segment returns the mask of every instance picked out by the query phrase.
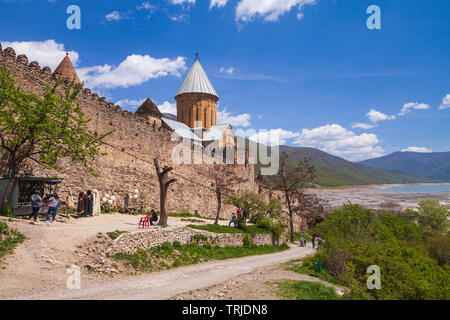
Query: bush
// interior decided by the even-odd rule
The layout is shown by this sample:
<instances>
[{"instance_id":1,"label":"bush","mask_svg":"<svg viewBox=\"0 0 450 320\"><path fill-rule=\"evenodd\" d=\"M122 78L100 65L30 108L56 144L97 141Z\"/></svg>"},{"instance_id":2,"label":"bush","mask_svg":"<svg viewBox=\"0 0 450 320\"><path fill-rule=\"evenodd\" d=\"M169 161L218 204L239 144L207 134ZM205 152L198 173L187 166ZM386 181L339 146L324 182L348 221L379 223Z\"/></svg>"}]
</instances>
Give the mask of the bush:
<instances>
[{"instance_id":1,"label":"bush","mask_svg":"<svg viewBox=\"0 0 450 320\"><path fill-rule=\"evenodd\" d=\"M322 261L326 272L350 289L349 297L361 299L369 297L373 299L405 299L409 300L432 299L450 299L450 294L448 287L450 280L450 272L448 265L440 266L438 259L427 256L426 241L423 241L424 236L419 226L405 218L396 216L390 213L383 213L379 214L352 204L345 206L328 217L327 221L320 223L314 232L325 240L315 257L316 261ZM382 276L382 288L378 290L367 290L366 283L368 278L367 269L369 265L377 265L381 268Z\"/></svg>"},{"instance_id":2,"label":"bush","mask_svg":"<svg viewBox=\"0 0 450 320\"><path fill-rule=\"evenodd\" d=\"M165 242L161 245L161 248L164 250L171 250L172 248L172 244L168 241L167 241Z\"/></svg>"},{"instance_id":3,"label":"bush","mask_svg":"<svg viewBox=\"0 0 450 320\"><path fill-rule=\"evenodd\" d=\"M208 237L204 235L200 234L196 234L196 235L191 236L191 242L198 243L196 244L207 241L208 239Z\"/></svg>"},{"instance_id":4,"label":"bush","mask_svg":"<svg viewBox=\"0 0 450 320\"><path fill-rule=\"evenodd\" d=\"M267 217L261 217L257 222L257 226L261 228L269 230L271 225L271 220Z\"/></svg>"},{"instance_id":5,"label":"bush","mask_svg":"<svg viewBox=\"0 0 450 320\"><path fill-rule=\"evenodd\" d=\"M251 249L253 247L251 235L249 234L244 234L243 241L243 246L244 248L248 248Z\"/></svg>"},{"instance_id":6,"label":"bush","mask_svg":"<svg viewBox=\"0 0 450 320\"><path fill-rule=\"evenodd\" d=\"M181 246L181 245L180 241L176 240L172 243L173 248L180 248Z\"/></svg>"},{"instance_id":7,"label":"bush","mask_svg":"<svg viewBox=\"0 0 450 320\"><path fill-rule=\"evenodd\" d=\"M204 248L207 249L211 249L212 248L212 244L209 242L205 242L203 245Z\"/></svg>"}]
</instances>

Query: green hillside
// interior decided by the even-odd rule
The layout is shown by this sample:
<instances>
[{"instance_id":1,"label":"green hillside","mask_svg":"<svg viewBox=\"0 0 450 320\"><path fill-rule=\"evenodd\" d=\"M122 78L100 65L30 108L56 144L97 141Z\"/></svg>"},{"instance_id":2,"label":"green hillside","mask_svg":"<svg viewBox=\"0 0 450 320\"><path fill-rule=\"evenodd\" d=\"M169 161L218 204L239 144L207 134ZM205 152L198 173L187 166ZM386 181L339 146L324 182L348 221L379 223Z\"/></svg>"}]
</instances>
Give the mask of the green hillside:
<instances>
[{"instance_id":1,"label":"green hillside","mask_svg":"<svg viewBox=\"0 0 450 320\"><path fill-rule=\"evenodd\" d=\"M431 179L386 171L351 162L329 154L320 150L311 148L280 146L280 153L285 151L288 155L291 163L295 165L297 161L306 157L311 159L317 171L317 177L315 181L316 184L323 187L334 187L358 185L380 184L401 183L433 182ZM259 165L257 165L257 172L259 172ZM270 182L270 177L265 178Z\"/></svg>"},{"instance_id":2,"label":"green hillside","mask_svg":"<svg viewBox=\"0 0 450 320\"><path fill-rule=\"evenodd\" d=\"M437 180L443 182L450 182L450 152L436 153L397 152L383 157L362 161L360 164L384 170L392 171L393 172L417 176Z\"/></svg>"}]
</instances>

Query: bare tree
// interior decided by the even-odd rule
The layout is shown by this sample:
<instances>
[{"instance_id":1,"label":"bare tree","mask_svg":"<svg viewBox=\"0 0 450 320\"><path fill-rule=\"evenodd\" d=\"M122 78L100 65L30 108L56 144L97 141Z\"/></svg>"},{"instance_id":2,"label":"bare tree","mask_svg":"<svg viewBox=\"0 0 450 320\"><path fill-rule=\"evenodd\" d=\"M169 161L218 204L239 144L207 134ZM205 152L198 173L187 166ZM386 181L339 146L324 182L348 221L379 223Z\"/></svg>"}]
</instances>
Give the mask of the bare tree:
<instances>
[{"instance_id":1,"label":"bare tree","mask_svg":"<svg viewBox=\"0 0 450 320\"><path fill-rule=\"evenodd\" d=\"M290 165L288 156L284 151L280 157L280 163L278 173L272 177L272 188L281 191L283 194L284 201L287 207L288 211L290 230L290 241L294 243L294 214L300 212L298 205L299 196L305 194L305 189L310 186L310 185L315 178L316 169L311 163L311 159L305 157L303 160L299 160L296 167Z\"/></svg>"},{"instance_id":2,"label":"bare tree","mask_svg":"<svg viewBox=\"0 0 450 320\"><path fill-rule=\"evenodd\" d=\"M216 215L215 224L218 224L222 203L223 196L233 191L233 186L246 182L247 180L236 175L234 171L234 167L232 165L220 164L212 164L203 166L198 169L198 173L206 178L211 181L211 187L215 194L217 201L217 211Z\"/></svg>"},{"instance_id":3,"label":"bare tree","mask_svg":"<svg viewBox=\"0 0 450 320\"><path fill-rule=\"evenodd\" d=\"M154 160L154 164L157 175L159 181L160 191L160 217L158 225L165 226L167 225L168 216L167 209L167 195L169 187L171 184L177 181L176 179L168 179L169 172L173 170L173 167L164 166L161 171L159 164L159 161L156 157Z\"/></svg>"},{"instance_id":4,"label":"bare tree","mask_svg":"<svg viewBox=\"0 0 450 320\"><path fill-rule=\"evenodd\" d=\"M316 224L326 219L327 215L324 209L327 202L321 198L316 194L309 192L304 189L299 189L294 192L292 198L292 210L294 214L302 218L310 229Z\"/></svg>"}]
</instances>

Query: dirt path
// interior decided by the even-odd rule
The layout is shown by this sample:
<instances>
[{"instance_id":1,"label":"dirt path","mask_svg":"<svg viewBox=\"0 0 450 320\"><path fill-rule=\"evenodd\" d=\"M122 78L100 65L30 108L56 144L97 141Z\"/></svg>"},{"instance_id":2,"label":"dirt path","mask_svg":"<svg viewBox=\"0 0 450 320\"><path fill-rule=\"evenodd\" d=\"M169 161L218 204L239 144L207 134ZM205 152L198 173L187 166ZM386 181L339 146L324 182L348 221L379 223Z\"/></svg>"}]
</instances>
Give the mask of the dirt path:
<instances>
[{"instance_id":1,"label":"dirt path","mask_svg":"<svg viewBox=\"0 0 450 320\"><path fill-rule=\"evenodd\" d=\"M273 266L292 260L302 258L313 253L313 249L295 246L288 250L273 254L232 259L189 266L161 272L130 277L119 279L95 281L84 281L83 276L80 290L59 289L44 293L14 296L13 299L131 299L142 300L167 299L183 293L213 286L228 280L264 267Z\"/></svg>"},{"instance_id":2,"label":"dirt path","mask_svg":"<svg viewBox=\"0 0 450 320\"><path fill-rule=\"evenodd\" d=\"M343 288L338 287L314 277L285 270L281 264L274 267L266 267L260 268L254 271L229 280L214 286L202 289L184 293L172 298L178 300L278 300L281 298L277 294L277 287L275 283L280 280L290 280L316 282L322 283L327 286L331 286L335 288L337 293L341 295L344 293Z\"/></svg>"},{"instance_id":3,"label":"dirt path","mask_svg":"<svg viewBox=\"0 0 450 320\"><path fill-rule=\"evenodd\" d=\"M8 219L0 218L12 228L16 229L26 236L26 240L16 248L13 254L5 256L0 262L0 298L13 298L17 296L35 295L36 297L52 290L65 288L68 275L66 272L67 266L74 262L74 250L86 240L100 232L108 232L119 230L133 232L143 231L136 225L141 216L114 214L107 214L94 217L78 219L62 219L58 222L52 223L39 222L34 225L27 220L18 220L8 221ZM105 275L89 274L83 277L84 282L90 282L105 279ZM191 222L184 222L177 218L169 217L169 224L174 227L186 225ZM226 225L225 221L219 222Z\"/></svg>"}]
</instances>

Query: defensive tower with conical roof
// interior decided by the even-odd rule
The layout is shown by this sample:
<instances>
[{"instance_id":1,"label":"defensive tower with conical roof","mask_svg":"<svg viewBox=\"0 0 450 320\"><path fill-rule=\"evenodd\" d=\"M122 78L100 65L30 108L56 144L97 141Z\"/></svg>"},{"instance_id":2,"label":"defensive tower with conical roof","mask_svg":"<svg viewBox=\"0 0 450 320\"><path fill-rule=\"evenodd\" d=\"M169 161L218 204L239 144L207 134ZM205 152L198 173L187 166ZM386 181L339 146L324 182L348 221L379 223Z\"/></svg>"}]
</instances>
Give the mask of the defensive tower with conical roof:
<instances>
[{"instance_id":1,"label":"defensive tower with conical roof","mask_svg":"<svg viewBox=\"0 0 450 320\"><path fill-rule=\"evenodd\" d=\"M69 80L70 81L74 80L75 85L76 84L80 84L80 81L73 65L69 57L69 53L67 50L66 55L62 61L55 70L54 73L60 75L64 78Z\"/></svg>"},{"instance_id":2,"label":"defensive tower with conical roof","mask_svg":"<svg viewBox=\"0 0 450 320\"><path fill-rule=\"evenodd\" d=\"M192 128L196 127L196 121L201 122L201 127L206 128L216 125L217 121L217 104L219 97L208 78L198 59L198 55L197 53L195 62L177 93L175 99L177 102L177 121L185 124L189 127Z\"/></svg>"}]
</instances>

